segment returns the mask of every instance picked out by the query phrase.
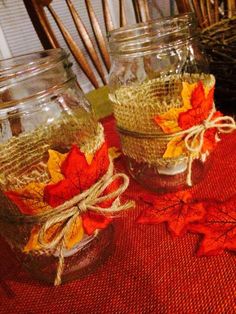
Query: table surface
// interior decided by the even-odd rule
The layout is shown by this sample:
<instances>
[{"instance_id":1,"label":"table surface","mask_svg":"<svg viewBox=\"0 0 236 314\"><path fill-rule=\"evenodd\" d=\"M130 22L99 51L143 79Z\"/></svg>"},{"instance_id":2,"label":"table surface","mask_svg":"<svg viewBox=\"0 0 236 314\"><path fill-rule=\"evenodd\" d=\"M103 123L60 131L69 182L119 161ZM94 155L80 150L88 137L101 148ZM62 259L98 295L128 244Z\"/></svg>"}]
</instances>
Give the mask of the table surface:
<instances>
[{"instance_id":1,"label":"table surface","mask_svg":"<svg viewBox=\"0 0 236 314\"><path fill-rule=\"evenodd\" d=\"M172 238L168 232L165 224L153 225L140 225L135 222L136 217L142 209L142 204L137 203L136 209L129 212L125 217L117 219L114 223L117 235L115 250L112 256L99 269L85 278L57 287L48 286L36 281L17 264L6 244L1 239L0 246L0 313L159 313L236 313L236 253L226 252L221 255L212 257L197 257L195 253L201 236L187 233L184 237ZM236 131L234 133L223 137L215 151L210 169L203 181L194 187L194 191L201 199L208 198L222 200L226 199L236 193ZM111 146L120 144L114 126L114 121L112 117L104 119L104 123L107 139ZM138 194L142 189L137 183L132 180L127 192L130 196ZM122 161L119 161L116 166L122 168Z\"/></svg>"}]
</instances>

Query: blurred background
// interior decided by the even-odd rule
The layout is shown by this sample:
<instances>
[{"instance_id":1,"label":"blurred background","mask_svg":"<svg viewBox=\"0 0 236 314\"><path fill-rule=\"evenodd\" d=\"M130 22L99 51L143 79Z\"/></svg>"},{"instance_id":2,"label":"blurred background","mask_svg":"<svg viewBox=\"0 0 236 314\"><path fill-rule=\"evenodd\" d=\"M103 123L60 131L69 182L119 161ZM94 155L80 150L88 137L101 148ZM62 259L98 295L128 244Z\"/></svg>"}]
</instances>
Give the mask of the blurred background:
<instances>
[{"instance_id":1,"label":"blurred background","mask_svg":"<svg viewBox=\"0 0 236 314\"><path fill-rule=\"evenodd\" d=\"M7 58L14 56L42 50L43 48L30 19L24 4L23 0L0 0L0 59ZM148 3L150 10L150 14L152 18L157 18L172 15L177 13L175 0L149 0ZM78 34L65 1L59 0L53 0L52 5L55 10L61 18L76 42L82 47ZM74 0L73 3L80 15L80 16L93 40L94 36L89 20L84 0ZM105 34L105 31L103 19L102 2L101 0L91 0L92 4L101 27ZM119 16L115 13L119 11L119 0L109 0L109 4L114 24L118 27L119 23ZM84 75L84 74L74 62L74 70L80 78L80 85L82 86L84 91L89 91L92 87ZM64 41L62 36L50 14L47 13L48 18L52 26L61 47L68 49ZM125 2L127 19L129 24L135 23L134 13L131 0L126 0ZM87 53L84 48L84 53L86 56Z\"/></svg>"}]
</instances>

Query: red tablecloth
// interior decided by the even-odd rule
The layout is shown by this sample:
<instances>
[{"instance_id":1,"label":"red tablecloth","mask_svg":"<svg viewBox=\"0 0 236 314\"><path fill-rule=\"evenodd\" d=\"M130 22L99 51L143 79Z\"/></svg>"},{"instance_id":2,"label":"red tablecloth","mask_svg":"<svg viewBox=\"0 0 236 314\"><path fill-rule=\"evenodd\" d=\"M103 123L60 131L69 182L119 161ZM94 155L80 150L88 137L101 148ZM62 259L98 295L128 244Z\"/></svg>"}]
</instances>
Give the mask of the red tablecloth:
<instances>
[{"instance_id":1,"label":"red tablecloth","mask_svg":"<svg viewBox=\"0 0 236 314\"><path fill-rule=\"evenodd\" d=\"M94 273L85 278L57 287L47 286L32 279L15 261L11 253L2 240L0 244L0 313L142 313L236 313L236 254L227 252L222 255L213 257L196 257L195 253L200 239L198 235L188 234L182 237L173 239L167 231L165 224L155 225L137 225L134 220L141 209L141 204L137 204L136 210L131 210L126 217L118 219L115 223L117 236L115 251L105 264ZM236 132L233 134L225 136L215 152L210 170L204 180L194 188L199 198L214 198L223 200L236 193ZM118 145L118 139L115 133L113 120L111 118L104 121L107 137L110 145ZM131 195L140 191L140 186L132 180L128 193Z\"/></svg>"}]
</instances>

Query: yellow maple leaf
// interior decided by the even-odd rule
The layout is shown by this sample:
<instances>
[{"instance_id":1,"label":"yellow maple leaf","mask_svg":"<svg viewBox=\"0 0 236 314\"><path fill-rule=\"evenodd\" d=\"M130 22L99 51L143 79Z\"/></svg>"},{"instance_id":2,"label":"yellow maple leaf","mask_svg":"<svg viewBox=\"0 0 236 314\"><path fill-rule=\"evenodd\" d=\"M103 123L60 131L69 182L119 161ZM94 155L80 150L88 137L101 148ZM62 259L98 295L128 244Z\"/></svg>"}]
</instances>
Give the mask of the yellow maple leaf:
<instances>
[{"instance_id":1,"label":"yellow maple leaf","mask_svg":"<svg viewBox=\"0 0 236 314\"><path fill-rule=\"evenodd\" d=\"M79 242L81 241L84 235L84 232L82 224L82 218L78 215L74 220L73 217L69 223L69 229L68 227L64 236L65 246L67 249L71 249L74 246ZM26 254L27 253L33 250L36 251L44 248L40 245L39 239L38 239L41 226L37 225L36 225L32 228L31 232L30 237L28 241L23 250ZM57 235L62 229L64 226L64 222L60 222L53 225L48 229L44 235L43 239L46 243L50 243Z\"/></svg>"},{"instance_id":2,"label":"yellow maple leaf","mask_svg":"<svg viewBox=\"0 0 236 314\"><path fill-rule=\"evenodd\" d=\"M113 159L111 160L114 160L120 157L121 153L121 152L118 147L113 146L108 149L109 156ZM92 162L94 155L94 154L85 153L85 157L88 164L90 165Z\"/></svg>"},{"instance_id":3,"label":"yellow maple leaf","mask_svg":"<svg viewBox=\"0 0 236 314\"><path fill-rule=\"evenodd\" d=\"M69 231L65 234L65 244L67 249L70 249L79 242L81 241L84 235L84 231L82 223L82 219L81 216L78 215L76 218L71 220L70 225Z\"/></svg>"},{"instance_id":4,"label":"yellow maple leaf","mask_svg":"<svg viewBox=\"0 0 236 314\"><path fill-rule=\"evenodd\" d=\"M40 226L39 225L35 225L31 230L30 238L29 239L23 250L23 252L28 253L32 250L39 250L41 248L38 241L38 235L40 228Z\"/></svg>"},{"instance_id":5,"label":"yellow maple leaf","mask_svg":"<svg viewBox=\"0 0 236 314\"><path fill-rule=\"evenodd\" d=\"M84 156L85 154L85 158L88 164L88 165L92 165L91 164L93 160L94 154L90 153L85 153Z\"/></svg>"},{"instance_id":6,"label":"yellow maple leaf","mask_svg":"<svg viewBox=\"0 0 236 314\"><path fill-rule=\"evenodd\" d=\"M167 148L163 156L163 158L176 158L182 155L186 154L186 147L183 138L183 136L177 136L170 140L167 145Z\"/></svg>"},{"instance_id":7,"label":"yellow maple leaf","mask_svg":"<svg viewBox=\"0 0 236 314\"><path fill-rule=\"evenodd\" d=\"M120 157L121 155L121 151L119 150L120 149L114 146L113 146L109 148L108 151L109 155L112 159L113 160L114 160Z\"/></svg>"},{"instance_id":8,"label":"yellow maple leaf","mask_svg":"<svg viewBox=\"0 0 236 314\"><path fill-rule=\"evenodd\" d=\"M65 178L61 172L61 166L64 160L66 159L67 155L68 154L62 154L54 150L48 150L49 156L49 158L47 164L48 170L50 174L52 183L56 183L60 181Z\"/></svg>"},{"instance_id":9,"label":"yellow maple leaf","mask_svg":"<svg viewBox=\"0 0 236 314\"><path fill-rule=\"evenodd\" d=\"M163 156L163 158L176 158L181 156L186 155L189 153L186 147L184 140L184 135L180 136L177 136L170 140L167 145L167 148ZM199 145L199 140L194 138L191 144L191 145L193 148ZM197 158L199 153L195 152L197 153L191 153L191 156L195 158Z\"/></svg>"}]
</instances>

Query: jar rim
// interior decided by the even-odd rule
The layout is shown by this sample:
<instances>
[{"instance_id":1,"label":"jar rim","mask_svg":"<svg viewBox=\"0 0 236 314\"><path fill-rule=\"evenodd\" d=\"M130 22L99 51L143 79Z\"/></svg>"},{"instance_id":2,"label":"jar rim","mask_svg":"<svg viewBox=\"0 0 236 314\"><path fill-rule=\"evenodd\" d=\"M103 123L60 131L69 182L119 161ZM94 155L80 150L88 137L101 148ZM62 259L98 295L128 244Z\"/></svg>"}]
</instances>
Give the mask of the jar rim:
<instances>
[{"instance_id":1,"label":"jar rim","mask_svg":"<svg viewBox=\"0 0 236 314\"><path fill-rule=\"evenodd\" d=\"M31 53L18 56L0 61L0 99L1 97L0 111L13 110L19 105L21 105L26 102L39 100L55 92L63 89L71 80L75 81L75 76L71 68L72 63L68 59L69 54L64 49L58 48Z\"/></svg>"},{"instance_id":2,"label":"jar rim","mask_svg":"<svg viewBox=\"0 0 236 314\"><path fill-rule=\"evenodd\" d=\"M195 35L193 31L195 28L195 16L193 12L189 12L183 14L167 17L157 19L145 22L138 23L116 29L110 32L108 37L109 41L109 46L111 55L132 55L137 56L141 53L152 53L157 47L162 49L170 47L170 42L175 42L178 46L184 43L184 41L191 38Z\"/></svg>"},{"instance_id":3,"label":"jar rim","mask_svg":"<svg viewBox=\"0 0 236 314\"><path fill-rule=\"evenodd\" d=\"M8 116L5 114L11 114L11 116L18 116L19 105L20 106L28 103L32 103L32 101L35 101L46 104L45 99L49 98L50 99L54 96L66 89L71 85L75 84L76 82L76 78L75 76L70 78L66 81L62 83L53 86L47 89L30 96L22 98L21 100L12 100L5 102L1 102L0 107L0 121L3 120L8 119ZM35 111L35 109L34 109L30 111Z\"/></svg>"},{"instance_id":4,"label":"jar rim","mask_svg":"<svg viewBox=\"0 0 236 314\"><path fill-rule=\"evenodd\" d=\"M133 24L120 27L121 28L114 29L109 32L108 33L108 40L111 36L112 37L117 34L124 33L124 32L136 29L144 29L149 28L150 25L160 25L165 23L169 21L186 20L191 20L191 18L193 22L195 18L195 14L192 12L187 12L181 14L170 16L159 18L153 19L145 22L141 22Z\"/></svg>"},{"instance_id":5,"label":"jar rim","mask_svg":"<svg viewBox=\"0 0 236 314\"><path fill-rule=\"evenodd\" d=\"M6 59L0 60L0 87L2 82L3 82L16 77L20 75L21 76L26 73L41 69L42 70L50 64L57 63L62 60L68 56L64 49L60 48L54 48L56 49L51 49L24 54Z\"/></svg>"}]
</instances>

